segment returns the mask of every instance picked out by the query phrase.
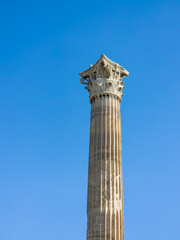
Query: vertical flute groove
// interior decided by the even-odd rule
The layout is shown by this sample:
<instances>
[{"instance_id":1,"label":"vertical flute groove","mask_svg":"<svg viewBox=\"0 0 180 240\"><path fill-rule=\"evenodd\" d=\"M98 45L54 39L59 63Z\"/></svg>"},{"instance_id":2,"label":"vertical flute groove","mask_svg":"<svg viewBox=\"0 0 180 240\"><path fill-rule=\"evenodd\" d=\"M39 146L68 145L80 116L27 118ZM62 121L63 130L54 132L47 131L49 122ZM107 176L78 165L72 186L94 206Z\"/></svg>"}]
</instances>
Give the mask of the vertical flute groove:
<instances>
[{"instance_id":1,"label":"vertical flute groove","mask_svg":"<svg viewBox=\"0 0 180 240\"><path fill-rule=\"evenodd\" d=\"M117 175L118 189L118 202L120 202L120 188L119 190L120 184L120 165L119 153L119 149L118 145L119 147L118 128L119 124L118 117L118 109L119 111L117 104L118 106L118 102L116 100L116 133L117 149L117 167L118 171ZM121 233L120 228L120 205L117 211L117 219L118 223L117 227L118 231L118 239L120 239L120 231Z\"/></svg>"},{"instance_id":2,"label":"vertical flute groove","mask_svg":"<svg viewBox=\"0 0 180 240\"><path fill-rule=\"evenodd\" d=\"M109 156L110 172L109 184L110 186L110 202L109 206L110 210L110 239L112 239L112 173L111 164L112 166L111 161L111 146L112 130L112 120L111 122L112 115L111 96L109 96L109 135L110 133L109 139L110 137L109 142Z\"/></svg>"},{"instance_id":3,"label":"vertical flute groove","mask_svg":"<svg viewBox=\"0 0 180 240\"><path fill-rule=\"evenodd\" d=\"M115 240L116 240L116 229L117 231L116 226L116 206L117 208L116 204L117 206L116 201L116 178L117 174L115 173L117 173L116 158L116 149L117 147L115 131L114 132L114 143L115 141L114 148L114 204L115 202L114 206L115 204L114 211L114 227L115 231L114 232L114 236ZM113 102L114 104L113 105L114 109L115 107L116 98L114 95ZM114 125L115 127L115 123L116 119L114 116ZM115 110L115 115L116 113L116 108Z\"/></svg>"},{"instance_id":4,"label":"vertical flute groove","mask_svg":"<svg viewBox=\"0 0 180 240\"><path fill-rule=\"evenodd\" d=\"M108 195L107 190L107 158L106 153L107 155L106 151L107 153L106 148L107 150L107 99L105 96L105 150L104 148L105 154L105 240L108 240L107 235L107 193Z\"/></svg>"},{"instance_id":5,"label":"vertical flute groove","mask_svg":"<svg viewBox=\"0 0 180 240\"><path fill-rule=\"evenodd\" d=\"M103 178L102 174L103 170L103 164L102 149L102 145L103 137L102 133L103 127L103 101L102 97L100 97L101 105L101 118L100 123L101 121L100 127L100 131L101 143L100 148L101 160L101 164L100 175L101 181L100 179L101 183L100 196L100 221L101 219L100 224L100 240L103 240L103 230L102 232L103 228L102 230L103 220L103 213L102 215L103 210L103 206L102 201L103 201L102 196L103 186L102 182Z\"/></svg>"}]
</instances>

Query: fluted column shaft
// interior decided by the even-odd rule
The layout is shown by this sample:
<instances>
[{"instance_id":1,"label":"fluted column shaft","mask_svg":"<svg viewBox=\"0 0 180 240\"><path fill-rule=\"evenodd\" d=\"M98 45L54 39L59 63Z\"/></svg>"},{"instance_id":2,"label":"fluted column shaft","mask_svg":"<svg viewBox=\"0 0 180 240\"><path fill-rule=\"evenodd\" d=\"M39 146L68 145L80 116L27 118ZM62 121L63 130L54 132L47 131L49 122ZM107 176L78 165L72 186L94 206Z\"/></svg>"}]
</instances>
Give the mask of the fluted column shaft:
<instances>
[{"instance_id":1,"label":"fluted column shaft","mask_svg":"<svg viewBox=\"0 0 180 240\"><path fill-rule=\"evenodd\" d=\"M87 213L88 217L87 240L124 240L124 231L123 208L122 172L121 143L121 134L120 111L120 100L117 96L109 94L102 94L91 99L91 117L90 138L89 161L88 188L88 194Z\"/></svg>"}]
</instances>

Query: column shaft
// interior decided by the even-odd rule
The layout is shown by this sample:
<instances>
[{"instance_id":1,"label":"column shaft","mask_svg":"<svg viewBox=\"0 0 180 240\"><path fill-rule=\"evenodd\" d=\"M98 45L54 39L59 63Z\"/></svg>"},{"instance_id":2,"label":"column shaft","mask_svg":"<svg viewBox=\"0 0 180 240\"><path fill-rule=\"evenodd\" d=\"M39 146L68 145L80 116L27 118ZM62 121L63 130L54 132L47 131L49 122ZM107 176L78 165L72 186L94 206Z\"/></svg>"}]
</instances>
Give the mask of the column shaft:
<instances>
[{"instance_id":1,"label":"column shaft","mask_svg":"<svg viewBox=\"0 0 180 240\"><path fill-rule=\"evenodd\" d=\"M118 97L113 95L104 94L92 99L91 106L91 117L90 138L89 161L88 190L88 196L87 213L88 217L87 240L124 240L123 210L122 176L121 142L120 108L120 102Z\"/></svg>"}]
</instances>

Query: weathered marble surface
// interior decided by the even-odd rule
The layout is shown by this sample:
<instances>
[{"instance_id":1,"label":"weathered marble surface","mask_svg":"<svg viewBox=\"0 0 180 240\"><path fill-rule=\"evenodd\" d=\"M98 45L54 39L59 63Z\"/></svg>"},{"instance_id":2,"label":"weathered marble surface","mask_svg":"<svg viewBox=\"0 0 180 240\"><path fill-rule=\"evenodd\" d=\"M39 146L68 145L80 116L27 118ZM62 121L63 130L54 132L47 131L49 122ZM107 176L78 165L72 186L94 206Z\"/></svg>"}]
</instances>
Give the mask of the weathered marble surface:
<instances>
[{"instance_id":1,"label":"weathered marble surface","mask_svg":"<svg viewBox=\"0 0 180 240\"><path fill-rule=\"evenodd\" d=\"M120 104L122 93L122 77L129 75L125 69L109 60L102 54L100 60L94 65L84 72L80 74L82 76L81 83L86 79L87 88L90 94L91 110L90 144L89 153L88 193L87 214L88 219L87 230L87 240L124 240L124 229L123 206L123 188L122 179L121 134L120 111ZM93 71L97 74L94 78L90 77ZM97 81L102 83L103 87L96 84ZM107 75L107 69L112 73ZM101 68L101 66L107 66L107 68ZM116 71L118 71L118 77L116 77ZM110 81L112 86L107 85Z\"/></svg>"},{"instance_id":2,"label":"weathered marble surface","mask_svg":"<svg viewBox=\"0 0 180 240\"><path fill-rule=\"evenodd\" d=\"M124 83L122 80L123 77L128 76L129 73L121 66L116 63L113 62L104 55L101 55L100 59L93 65L90 65L90 68L83 72L79 74L82 77L80 81L83 84L88 86L84 87L88 90L90 99L91 101L92 97L96 96L100 94L115 94L121 100L122 95L122 91L124 87L123 85Z\"/></svg>"}]
</instances>

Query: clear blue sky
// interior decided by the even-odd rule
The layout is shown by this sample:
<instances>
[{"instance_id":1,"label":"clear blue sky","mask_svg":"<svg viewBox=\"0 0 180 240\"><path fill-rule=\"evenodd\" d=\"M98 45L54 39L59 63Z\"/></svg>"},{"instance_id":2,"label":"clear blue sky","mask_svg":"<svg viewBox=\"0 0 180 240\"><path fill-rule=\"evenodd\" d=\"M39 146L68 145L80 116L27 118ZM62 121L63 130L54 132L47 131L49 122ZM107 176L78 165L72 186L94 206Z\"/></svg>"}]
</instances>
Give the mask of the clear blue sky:
<instances>
[{"instance_id":1,"label":"clear blue sky","mask_svg":"<svg viewBox=\"0 0 180 240\"><path fill-rule=\"evenodd\" d=\"M0 240L86 240L86 203L90 114L90 106L88 98L88 94L80 83L78 73L88 68L89 64L95 63L102 53L114 61L125 67L130 73L129 77L125 78L124 96L121 104L124 188L125 240L161 240L180 239L180 75L179 71L180 61L180 1L139 1L135 0L119 1L81 1L43 1L39 0L23 1L1 0L0 5Z\"/></svg>"}]
</instances>

